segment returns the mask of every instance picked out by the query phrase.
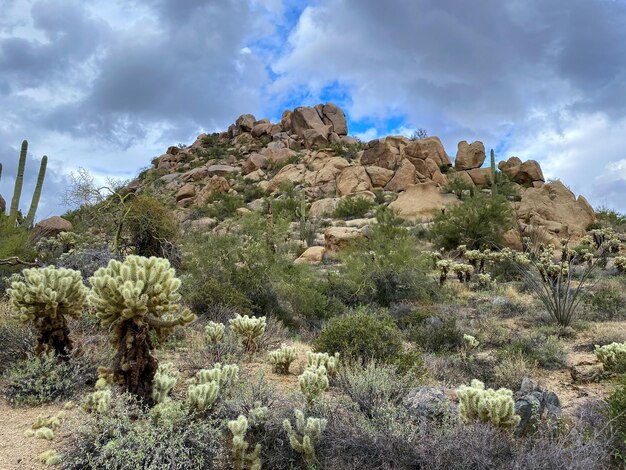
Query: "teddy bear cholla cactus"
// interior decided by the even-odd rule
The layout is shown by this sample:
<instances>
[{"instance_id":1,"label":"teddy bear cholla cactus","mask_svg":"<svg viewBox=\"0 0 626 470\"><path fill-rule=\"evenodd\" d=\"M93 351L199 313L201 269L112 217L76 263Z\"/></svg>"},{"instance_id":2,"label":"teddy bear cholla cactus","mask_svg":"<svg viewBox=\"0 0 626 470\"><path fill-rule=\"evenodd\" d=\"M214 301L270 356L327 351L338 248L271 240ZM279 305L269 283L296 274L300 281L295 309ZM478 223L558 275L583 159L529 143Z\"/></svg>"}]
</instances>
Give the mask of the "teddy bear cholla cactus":
<instances>
[{"instance_id":1,"label":"teddy bear cholla cactus","mask_svg":"<svg viewBox=\"0 0 626 470\"><path fill-rule=\"evenodd\" d=\"M297 452L302 454L308 466L312 467L316 464L315 447L321 435L325 429L327 423L325 419L314 418L310 417L305 420L304 413L300 410L295 410L296 425L296 429L294 430L289 419L283 420L283 426L288 436L291 447Z\"/></svg>"},{"instance_id":2,"label":"teddy bear cholla cactus","mask_svg":"<svg viewBox=\"0 0 626 470\"><path fill-rule=\"evenodd\" d=\"M282 374L288 374L290 365L297 357L297 354L295 348L288 346L282 345L282 347L276 350L272 351L268 354L268 359L273 368L274 372Z\"/></svg>"},{"instance_id":3,"label":"teddy bear cholla cactus","mask_svg":"<svg viewBox=\"0 0 626 470\"><path fill-rule=\"evenodd\" d=\"M180 376L179 372L172 363L163 363L165 364L160 364L155 374L154 379L152 395L153 400L157 403L164 403L169 400L168 395L175 386Z\"/></svg>"},{"instance_id":4,"label":"teddy bear cholla cactus","mask_svg":"<svg viewBox=\"0 0 626 470\"><path fill-rule=\"evenodd\" d=\"M339 362L339 353L337 352L332 356L327 353L321 353L307 352L307 366L317 368L321 366L325 367L328 376L332 377L336 374Z\"/></svg>"},{"instance_id":5,"label":"teddy bear cholla cactus","mask_svg":"<svg viewBox=\"0 0 626 470\"><path fill-rule=\"evenodd\" d=\"M233 332L234 333L241 338L246 352L251 353L251 354L257 351L258 345L257 340L264 334L266 327L266 317L250 317L247 315L241 316L237 314L236 318L229 320L230 327Z\"/></svg>"},{"instance_id":6,"label":"teddy bear cholla cactus","mask_svg":"<svg viewBox=\"0 0 626 470\"><path fill-rule=\"evenodd\" d=\"M626 368L626 343L620 343L615 342L603 346L595 345L595 354L597 358L602 364L606 370L611 370L619 372Z\"/></svg>"},{"instance_id":7,"label":"teddy bear cholla cactus","mask_svg":"<svg viewBox=\"0 0 626 470\"><path fill-rule=\"evenodd\" d=\"M261 449L261 445L257 443L252 453L246 453L250 445L245 439L248 427L248 421L245 416L240 415L237 420L232 420L228 422L228 427L233 435L231 456L232 454L233 465L235 470L245 470L243 469L257 470L261 470L261 462L260 457Z\"/></svg>"},{"instance_id":8,"label":"teddy bear cholla cactus","mask_svg":"<svg viewBox=\"0 0 626 470\"><path fill-rule=\"evenodd\" d=\"M179 298L180 280L175 277L175 272L166 259L152 257L148 258L131 255L122 262L111 260L106 268L100 268L90 279L92 290L89 296L89 301L94 308L102 326L110 329L112 343L117 349L112 372L116 380L126 386L127 390L151 403L154 376L158 366L158 362L151 352L153 348L151 331L163 340L176 326L188 324L196 318L187 308L180 311Z\"/></svg>"},{"instance_id":9,"label":"teddy bear cholla cactus","mask_svg":"<svg viewBox=\"0 0 626 470\"><path fill-rule=\"evenodd\" d=\"M310 403L318 399L322 394L325 391L329 388L329 381L326 368L323 366L310 366L305 369L303 373L299 377L299 384L302 392L309 403Z\"/></svg>"},{"instance_id":10,"label":"teddy bear cholla cactus","mask_svg":"<svg viewBox=\"0 0 626 470\"><path fill-rule=\"evenodd\" d=\"M50 266L45 268L36 268L26 269L22 272L24 280L12 282L8 293L11 307L19 313L21 320L25 323L32 322L39 334L37 341L36 353L41 354L53 351L60 357L67 357L72 349L66 317L77 318L83 310L88 290L83 284L80 272L73 270Z\"/></svg>"},{"instance_id":11,"label":"teddy bear cholla cactus","mask_svg":"<svg viewBox=\"0 0 626 470\"><path fill-rule=\"evenodd\" d=\"M219 343L223 340L225 333L225 325L221 323L210 321L205 328L205 337L208 343L211 344Z\"/></svg>"},{"instance_id":12,"label":"teddy bear cholla cactus","mask_svg":"<svg viewBox=\"0 0 626 470\"><path fill-rule=\"evenodd\" d=\"M459 410L461 417L465 423L471 423L477 421L488 422L498 427L505 428L513 428L520 422L520 416L515 414L515 408L512 391L508 389L502 388L496 391L490 388L486 390L483 382L475 379L471 381L471 386L461 386L456 391L460 404Z\"/></svg>"}]
</instances>

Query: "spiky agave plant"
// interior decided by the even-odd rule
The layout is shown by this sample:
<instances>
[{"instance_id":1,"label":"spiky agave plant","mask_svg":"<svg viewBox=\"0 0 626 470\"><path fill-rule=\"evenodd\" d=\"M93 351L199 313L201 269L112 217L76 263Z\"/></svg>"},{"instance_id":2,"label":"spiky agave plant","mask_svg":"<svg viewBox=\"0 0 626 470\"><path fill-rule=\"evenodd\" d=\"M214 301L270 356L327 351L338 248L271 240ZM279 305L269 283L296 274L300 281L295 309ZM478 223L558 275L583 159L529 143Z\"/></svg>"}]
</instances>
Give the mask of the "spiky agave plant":
<instances>
[{"instance_id":1,"label":"spiky agave plant","mask_svg":"<svg viewBox=\"0 0 626 470\"><path fill-rule=\"evenodd\" d=\"M187 309L182 309L178 303L180 296L178 291L181 284L169 262L165 259L154 257L148 258L132 255L123 261L111 260L106 268L100 268L90 279L92 287L89 299L103 327L109 328L111 342L117 349L112 372L117 381L125 385L128 391L142 398L149 403L153 402L152 394L154 377L158 366L157 359L151 354L154 348L151 333L155 333L162 340L173 331L174 327L192 322L196 317Z\"/></svg>"}]
</instances>

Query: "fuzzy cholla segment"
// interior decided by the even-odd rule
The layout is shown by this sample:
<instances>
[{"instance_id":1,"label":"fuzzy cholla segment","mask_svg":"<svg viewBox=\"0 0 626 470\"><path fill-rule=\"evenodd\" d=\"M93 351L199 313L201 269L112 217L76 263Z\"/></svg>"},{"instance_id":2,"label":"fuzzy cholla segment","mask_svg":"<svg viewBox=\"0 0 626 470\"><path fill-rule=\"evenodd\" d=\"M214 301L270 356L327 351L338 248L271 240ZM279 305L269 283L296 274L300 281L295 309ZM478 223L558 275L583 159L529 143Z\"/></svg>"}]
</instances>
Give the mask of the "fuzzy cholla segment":
<instances>
[{"instance_id":1,"label":"fuzzy cholla segment","mask_svg":"<svg viewBox=\"0 0 626 470\"><path fill-rule=\"evenodd\" d=\"M242 316L238 315L233 319L229 320L230 327L233 333L234 333L241 338L245 348L248 353L252 353L256 352L258 346L257 341L264 333L266 328L266 317L250 317L247 315Z\"/></svg>"},{"instance_id":2,"label":"fuzzy cholla segment","mask_svg":"<svg viewBox=\"0 0 626 470\"><path fill-rule=\"evenodd\" d=\"M486 389L483 383L478 380L472 380L471 386L462 386L456 390L460 403L460 414L465 423L469 423L477 421L489 422L496 426L504 428L513 428L519 423L520 417L515 414L515 409L512 390L502 388L496 391L490 388Z\"/></svg>"},{"instance_id":3,"label":"fuzzy cholla segment","mask_svg":"<svg viewBox=\"0 0 626 470\"><path fill-rule=\"evenodd\" d=\"M16 281L11 284L11 288L7 290L12 308L19 312L22 322L37 321L44 318L48 321L53 321L57 318L65 315L76 318L81 313L87 296L88 290L83 284L80 272L74 270L62 268L57 269L53 265L45 268L34 268L22 270L24 281Z\"/></svg>"},{"instance_id":4,"label":"fuzzy cholla segment","mask_svg":"<svg viewBox=\"0 0 626 470\"><path fill-rule=\"evenodd\" d=\"M316 462L315 451L315 447L321 435L325 429L327 423L325 419L322 419L310 417L305 419L304 413L300 410L295 410L296 426L294 430L289 419L284 419L283 426L289 438L290 445L294 450L302 455L309 466L313 466Z\"/></svg>"},{"instance_id":5,"label":"fuzzy cholla segment","mask_svg":"<svg viewBox=\"0 0 626 470\"><path fill-rule=\"evenodd\" d=\"M155 257L148 258L131 255L122 262L111 260L106 268L100 268L90 280L93 287L88 300L95 309L102 325L106 327L131 319L137 324L151 323L155 329L168 326L183 325L195 319L189 310L185 310L175 319L174 314L179 308L180 293L178 291L181 284L168 260Z\"/></svg>"}]
</instances>

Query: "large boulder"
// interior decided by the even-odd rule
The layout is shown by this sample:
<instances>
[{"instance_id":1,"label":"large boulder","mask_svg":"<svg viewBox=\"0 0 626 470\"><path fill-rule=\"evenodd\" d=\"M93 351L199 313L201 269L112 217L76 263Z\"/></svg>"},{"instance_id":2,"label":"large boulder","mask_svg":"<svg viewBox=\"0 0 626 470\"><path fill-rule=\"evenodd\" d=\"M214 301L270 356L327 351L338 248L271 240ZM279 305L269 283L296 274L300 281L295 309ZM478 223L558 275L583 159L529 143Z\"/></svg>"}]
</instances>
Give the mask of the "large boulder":
<instances>
[{"instance_id":1,"label":"large boulder","mask_svg":"<svg viewBox=\"0 0 626 470\"><path fill-rule=\"evenodd\" d=\"M395 171L402 161L402 151L406 145L401 145L400 141L391 137L381 138L369 142L361 157L361 165L373 165Z\"/></svg>"},{"instance_id":2,"label":"large boulder","mask_svg":"<svg viewBox=\"0 0 626 470\"><path fill-rule=\"evenodd\" d=\"M193 183L188 183L184 185L178 190L178 191L176 195L176 201L178 202L184 199L191 198L195 197L196 193L195 186Z\"/></svg>"},{"instance_id":3,"label":"large boulder","mask_svg":"<svg viewBox=\"0 0 626 470\"><path fill-rule=\"evenodd\" d=\"M202 189L197 199L197 203L200 205L204 205L216 194L230 192L230 185L228 181L222 176L214 176L209 179L207 183Z\"/></svg>"},{"instance_id":4,"label":"large boulder","mask_svg":"<svg viewBox=\"0 0 626 470\"><path fill-rule=\"evenodd\" d=\"M391 180L394 175L394 171L384 168L373 165L365 167L367 172L370 177L372 184L373 188L379 188L383 187Z\"/></svg>"},{"instance_id":5,"label":"large boulder","mask_svg":"<svg viewBox=\"0 0 626 470\"><path fill-rule=\"evenodd\" d=\"M412 390L405 399L405 403L410 413L419 421L442 421L458 415L458 405L455 391L446 387L425 385Z\"/></svg>"},{"instance_id":6,"label":"large boulder","mask_svg":"<svg viewBox=\"0 0 626 470\"><path fill-rule=\"evenodd\" d=\"M305 146L310 147L314 145L320 145L328 142L328 137L331 131L331 126L324 123L321 116L315 108L307 107L297 107L291 114L290 119L292 132L298 135L299 138L305 141Z\"/></svg>"},{"instance_id":7,"label":"large boulder","mask_svg":"<svg viewBox=\"0 0 626 470\"><path fill-rule=\"evenodd\" d=\"M322 263L325 252L325 247L321 246L313 246L306 249L299 258L298 257L295 261L296 264L306 263L304 264L317 264Z\"/></svg>"},{"instance_id":8,"label":"large boulder","mask_svg":"<svg viewBox=\"0 0 626 470\"><path fill-rule=\"evenodd\" d=\"M467 172L458 172L460 173L464 173L468 175L471 179L475 186L484 187L490 184L491 178L491 168L475 168L465 171Z\"/></svg>"},{"instance_id":9,"label":"large boulder","mask_svg":"<svg viewBox=\"0 0 626 470\"><path fill-rule=\"evenodd\" d=\"M355 192L366 191L372 188L370 177L363 166L351 166L343 169L337 177L336 182L337 196L343 196Z\"/></svg>"},{"instance_id":10,"label":"large boulder","mask_svg":"<svg viewBox=\"0 0 626 470\"><path fill-rule=\"evenodd\" d=\"M528 185L537 182L544 182L545 180L540 166L538 162L534 160L529 160L523 163L518 157L512 156L506 161L499 162L498 167L510 180L523 185Z\"/></svg>"},{"instance_id":11,"label":"large boulder","mask_svg":"<svg viewBox=\"0 0 626 470\"><path fill-rule=\"evenodd\" d=\"M522 188L520 192L521 201L514 205L518 218L523 229L528 226L544 229L547 233L547 241L557 243L564 238L570 238L574 241L585 235L588 226L595 221L595 213L593 209L583 196L576 197L560 180L537 187Z\"/></svg>"},{"instance_id":12,"label":"large boulder","mask_svg":"<svg viewBox=\"0 0 626 470\"><path fill-rule=\"evenodd\" d=\"M206 168L207 172L207 176L225 176L232 173L241 173L241 168L237 167L230 166L228 165L219 164L215 165L211 165Z\"/></svg>"},{"instance_id":13,"label":"large boulder","mask_svg":"<svg viewBox=\"0 0 626 470\"><path fill-rule=\"evenodd\" d=\"M309 211L309 215L314 218L317 218L332 214L336 208L339 200L339 198L325 198L314 201L311 205Z\"/></svg>"},{"instance_id":14,"label":"large boulder","mask_svg":"<svg viewBox=\"0 0 626 470\"><path fill-rule=\"evenodd\" d=\"M407 187L417 182L415 166L407 159L403 159L399 167L390 181L385 187L386 190L391 191L398 192L406 190Z\"/></svg>"},{"instance_id":15,"label":"large boulder","mask_svg":"<svg viewBox=\"0 0 626 470\"><path fill-rule=\"evenodd\" d=\"M295 185L303 183L307 174L306 167L302 164L288 164L279 171L269 182L268 187L271 191L275 191L279 189L282 183L289 182Z\"/></svg>"},{"instance_id":16,"label":"large boulder","mask_svg":"<svg viewBox=\"0 0 626 470\"><path fill-rule=\"evenodd\" d=\"M515 412L522 418L514 431L516 435L525 435L535 431L541 422L550 422L553 426L557 426L561 417L561 405L558 396L553 392L539 387L537 383L528 378L524 378L520 390L515 396Z\"/></svg>"},{"instance_id":17,"label":"large boulder","mask_svg":"<svg viewBox=\"0 0 626 470\"><path fill-rule=\"evenodd\" d=\"M250 132L253 128L257 119L251 113L242 115L236 120L235 125L243 132Z\"/></svg>"},{"instance_id":18,"label":"large boulder","mask_svg":"<svg viewBox=\"0 0 626 470\"><path fill-rule=\"evenodd\" d=\"M470 170L476 168L480 168L483 164L485 160L485 148L482 142L478 141L473 142L469 145L467 141L462 141L458 143L458 148L455 160L455 168L458 170Z\"/></svg>"},{"instance_id":19,"label":"large boulder","mask_svg":"<svg viewBox=\"0 0 626 470\"><path fill-rule=\"evenodd\" d=\"M397 211L398 215L405 219L413 221L420 219L430 220L435 214L440 213L447 205L459 202L455 195L447 194L442 194L439 190L437 184L433 182L427 182L409 186L400 196L388 206Z\"/></svg>"},{"instance_id":20,"label":"large boulder","mask_svg":"<svg viewBox=\"0 0 626 470\"><path fill-rule=\"evenodd\" d=\"M73 230L73 226L71 222L59 216L54 216L38 222L31 232L31 237L33 241L36 241L43 238L50 238L55 237L62 232L70 232Z\"/></svg>"},{"instance_id":21,"label":"large boulder","mask_svg":"<svg viewBox=\"0 0 626 470\"><path fill-rule=\"evenodd\" d=\"M439 138L435 136L411 141L406 147L405 150L406 157L410 159L419 159L424 160L429 158L438 164L437 165L449 166L451 163L450 159L445 150Z\"/></svg>"},{"instance_id":22,"label":"large boulder","mask_svg":"<svg viewBox=\"0 0 626 470\"><path fill-rule=\"evenodd\" d=\"M360 229L352 227L329 227L324 231L325 247L325 253L335 253L347 247L356 240L365 238L364 232Z\"/></svg>"},{"instance_id":23,"label":"large boulder","mask_svg":"<svg viewBox=\"0 0 626 470\"><path fill-rule=\"evenodd\" d=\"M345 114L338 106L332 103L326 103L322 108L322 119L325 124L330 126L330 130L339 136L347 135L348 131L347 123L346 119Z\"/></svg>"}]
</instances>

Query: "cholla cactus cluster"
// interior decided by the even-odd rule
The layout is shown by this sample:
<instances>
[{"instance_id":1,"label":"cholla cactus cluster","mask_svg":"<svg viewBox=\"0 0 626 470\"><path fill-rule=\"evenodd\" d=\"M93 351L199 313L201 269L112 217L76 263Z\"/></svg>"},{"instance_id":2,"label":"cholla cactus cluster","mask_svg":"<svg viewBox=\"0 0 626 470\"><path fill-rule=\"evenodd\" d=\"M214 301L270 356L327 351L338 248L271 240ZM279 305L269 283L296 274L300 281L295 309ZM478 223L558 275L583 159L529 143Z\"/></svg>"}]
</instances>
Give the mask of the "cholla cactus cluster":
<instances>
[{"instance_id":1,"label":"cholla cactus cluster","mask_svg":"<svg viewBox=\"0 0 626 470\"><path fill-rule=\"evenodd\" d=\"M209 344L215 344L220 342L224 339L225 331L225 325L221 323L210 321L205 328L205 338Z\"/></svg>"},{"instance_id":2,"label":"cholla cactus cluster","mask_svg":"<svg viewBox=\"0 0 626 470\"><path fill-rule=\"evenodd\" d=\"M32 322L39 334L36 350L37 355L53 351L60 356L67 356L72 348L66 317L77 318L82 311L87 297L88 290L83 284L80 272L68 269L51 267L44 268L34 268L22 270L23 280L11 282L11 288L7 290L11 306L20 316L21 320L25 323Z\"/></svg>"},{"instance_id":3,"label":"cholla cactus cluster","mask_svg":"<svg viewBox=\"0 0 626 470\"><path fill-rule=\"evenodd\" d=\"M295 426L295 431L291 423L287 418L283 422L283 426L288 436L291 447L297 452L303 455L305 461L310 468L316 464L315 447L321 435L325 429L327 423L325 419L309 417L305 419L304 413L300 410L295 410L294 414L296 419Z\"/></svg>"},{"instance_id":4,"label":"cholla cactus cluster","mask_svg":"<svg viewBox=\"0 0 626 470\"><path fill-rule=\"evenodd\" d=\"M62 455L58 454L56 450L51 449L38 455L38 460L42 463L48 466L52 466L60 464L62 461Z\"/></svg>"},{"instance_id":5,"label":"cholla cactus cluster","mask_svg":"<svg viewBox=\"0 0 626 470\"><path fill-rule=\"evenodd\" d=\"M253 317L237 315L236 318L229 320L230 327L233 333L240 337L247 353L252 353L256 352L258 345L258 339L264 334L266 327L266 317Z\"/></svg>"},{"instance_id":6,"label":"cholla cactus cluster","mask_svg":"<svg viewBox=\"0 0 626 470\"><path fill-rule=\"evenodd\" d=\"M248 421L245 416L240 415L237 420L232 420L228 422L228 427L233 435L231 456L232 454L233 468L236 470L242 470L246 469L253 470L261 470L261 465L260 455L261 451L261 445L257 444L252 452L248 453L247 451L251 444L245 440L248 427Z\"/></svg>"},{"instance_id":7,"label":"cholla cactus cluster","mask_svg":"<svg viewBox=\"0 0 626 470\"><path fill-rule=\"evenodd\" d=\"M223 366L217 362L212 369L202 369L197 372L193 382L203 384L211 382L215 382L219 387L226 387L231 385L238 379L239 369L238 365L225 365Z\"/></svg>"},{"instance_id":8,"label":"cholla cactus cluster","mask_svg":"<svg viewBox=\"0 0 626 470\"><path fill-rule=\"evenodd\" d=\"M622 273L626 272L626 257L624 256L616 256L614 260L614 265L617 270Z\"/></svg>"},{"instance_id":9,"label":"cholla cactus cluster","mask_svg":"<svg viewBox=\"0 0 626 470\"><path fill-rule=\"evenodd\" d=\"M626 342L622 343L613 342L613 343L603 346L595 345L595 354L597 358L603 365L606 370L620 372L626 369Z\"/></svg>"},{"instance_id":10,"label":"cholla cactus cluster","mask_svg":"<svg viewBox=\"0 0 626 470\"><path fill-rule=\"evenodd\" d=\"M307 367L318 368L322 366L326 369L327 375L330 377L334 377L337 371L340 356L338 352L331 356L327 353L321 353L307 352Z\"/></svg>"},{"instance_id":11,"label":"cholla cactus cluster","mask_svg":"<svg viewBox=\"0 0 626 470\"><path fill-rule=\"evenodd\" d=\"M587 244L597 250L605 251L609 253L618 253L622 242L612 228L599 228L590 230L581 240L581 244Z\"/></svg>"},{"instance_id":12,"label":"cholla cactus cluster","mask_svg":"<svg viewBox=\"0 0 626 470\"><path fill-rule=\"evenodd\" d=\"M193 384L189 385L187 393L187 404L191 409L201 413L211 408L215 401L217 400L219 392L219 385L215 382L208 382L195 385Z\"/></svg>"},{"instance_id":13,"label":"cholla cactus cluster","mask_svg":"<svg viewBox=\"0 0 626 470\"><path fill-rule=\"evenodd\" d=\"M473 336L468 334L464 334L463 337L464 343L467 350L473 350L477 348L480 344L480 342Z\"/></svg>"},{"instance_id":14,"label":"cholla cactus cluster","mask_svg":"<svg viewBox=\"0 0 626 470\"><path fill-rule=\"evenodd\" d=\"M163 403L169 400L168 395L175 386L180 376L179 372L172 363L165 363L159 365L154 377L152 396L156 403Z\"/></svg>"},{"instance_id":15,"label":"cholla cactus cluster","mask_svg":"<svg viewBox=\"0 0 626 470\"><path fill-rule=\"evenodd\" d=\"M274 372L282 374L288 374L290 365L297 358L297 354L295 348L288 346L283 345L281 348L271 351L268 355L268 359L273 368Z\"/></svg>"},{"instance_id":16,"label":"cholla cactus cluster","mask_svg":"<svg viewBox=\"0 0 626 470\"><path fill-rule=\"evenodd\" d=\"M302 392L309 403L316 401L329 387L329 381L326 368L323 366L310 366L305 369L303 373L299 377L299 384Z\"/></svg>"},{"instance_id":17,"label":"cholla cactus cluster","mask_svg":"<svg viewBox=\"0 0 626 470\"><path fill-rule=\"evenodd\" d=\"M496 391L492 389L485 389L484 383L477 380L472 380L471 386L462 386L457 389L456 392L460 402L460 415L465 423L471 423L477 421L488 422L498 427L507 428L513 428L519 423L520 417L515 414L515 406L513 398L513 392L508 389L502 388Z\"/></svg>"},{"instance_id":18,"label":"cholla cactus cluster","mask_svg":"<svg viewBox=\"0 0 626 470\"><path fill-rule=\"evenodd\" d=\"M149 401L152 400L152 386L158 363L151 353L153 346L149 333L154 332L161 339L165 338L175 326L188 324L196 318L187 308L180 311L179 300L180 281L166 259L153 257L129 256L122 262L111 260L106 268L100 268L90 280L93 287L88 298L103 326L111 330L111 342L118 350L113 372L117 381L124 383L129 391Z\"/></svg>"},{"instance_id":19,"label":"cholla cactus cluster","mask_svg":"<svg viewBox=\"0 0 626 470\"><path fill-rule=\"evenodd\" d=\"M111 396L111 389L105 389L101 390L98 390L86 396L85 409L88 411L96 412L100 414L106 414L110 408Z\"/></svg>"},{"instance_id":20,"label":"cholla cactus cluster","mask_svg":"<svg viewBox=\"0 0 626 470\"><path fill-rule=\"evenodd\" d=\"M239 369L238 365L226 365L216 364L212 369L203 369L197 372L195 378L190 380L187 395L187 403L191 409L201 413L211 408L217 399L221 390L233 384L238 377Z\"/></svg>"}]
</instances>

